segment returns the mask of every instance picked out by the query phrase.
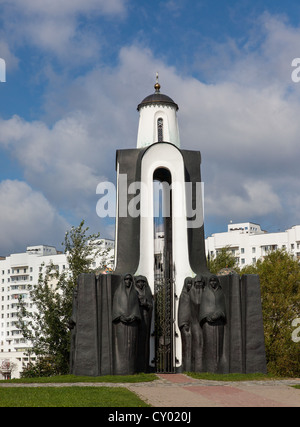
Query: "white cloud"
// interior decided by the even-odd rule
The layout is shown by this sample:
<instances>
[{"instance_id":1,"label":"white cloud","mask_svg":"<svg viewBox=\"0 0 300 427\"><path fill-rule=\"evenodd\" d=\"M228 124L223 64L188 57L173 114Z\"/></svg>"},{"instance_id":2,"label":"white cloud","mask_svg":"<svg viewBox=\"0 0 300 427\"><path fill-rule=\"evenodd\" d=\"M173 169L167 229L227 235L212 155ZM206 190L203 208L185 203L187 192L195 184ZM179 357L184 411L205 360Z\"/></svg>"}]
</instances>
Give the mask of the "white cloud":
<instances>
[{"instance_id":1,"label":"white cloud","mask_svg":"<svg viewBox=\"0 0 300 427\"><path fill-rule=\"evenodd\" d=\"M250 218L261 217L281 213L282 211L282 207L279 196L275 192L270 183L263 181L257 180L253 179L253 180L243 183L239 186L236 184L227 189L226 188L221 192L214 189L216 191L210 193L206 191L205 210L205 214L209 216L210 214L219 217L223 217L225 212L228 217L236 219L239 218L244 218L244 220L249 220Z\"/></svg>"},{"instance_id":2,"label":"white cloud","mask_svg":"<svg viewBox=\"0 0 300 427\"><path fill-rule=\"evenodd\" d=\"M113 14L125 13L124 12L126 0L65 0L64 1L58 0L26 0L26 3L22 0L9 0L7 1L3 0L2 3L11 5L10 7L14 6L25 13L30 15L34 13L51 16L63 16L81 13L90 13Z\"/></svg>"},{"instance_id":3,"label":"white cloud","mask_svg":"<svg viewBox=\"0 0 300 427\"><path fill-rule=\"evenodd\" d=\"M80 64L87 59L91 60L96 57L101 49L101 41L98 33L96 38L92 31L90 26L83 27L80 23L80 18L92 18L93 21L96 17L116 17L121 20L126 14L126 6L127 0L43 0L44 1L36 0L2 0L2 9L3 35L6 39L6 43L13 46L28 45L34 46L49 54L53 54L62 62L66 65ZM94 25L93 32L97 31L98 27Z\"/></svg>"},{"instance_id":4,"label":"white cloud","mask_svg":"<svg viewBox=\"0 0 300 427\"><path fill-rule=\"evenodd\" d=\"M0 40L0 58L4 59L6 66L9 71L16 69L18 67L19 61L17 57L13 54L9 47L8 43L4 40Z\"/></svg>"},{"instance_id":5,"label":"white cloud","mask_svg":"<svg viewBox=\"0 0 300 427\"><path fill-rule=\"evenodd\" d=\"M78 117L60 119L51 129L42 122L35 122L29 123L17 116L7 120L0 120L0 141L14 156L19 162L23 169L26 180L44 193L46 197L62 209L76 209L78 213L86 211L86 203L94 195L96 186L100 179L105 179L97 168L97 160L95 150L96 141L89 133L85 122ZM82 200L78 205L78 198Z\"/></svg>"},{"instance_id":6,"label":"white cloud","mask_svg":"<svg viewBox=\"0 0 300 427\"><path fill-rule=\"evenodd\" d=\"M242 40L226 39L222 44L213 40L207 42L207 45L199 47L199 51L195 54L194 63L195 69L201 71L209 82L217 83L223 81L239 84L245 87L261 89L268 87L274 87L275 90L281 90L283 94L291 87L299 93L300 88L295 87L292 82L291 77L292 70L291 65L292 59L299 56L300 32L300 27L294 27L289 24L285 16L275 16L266 12L256 19L253 23L253 27L252 32L248 34Z\"/></svg>"},{"instance_id":7,"label":"white cloud","mask_svg":"<svg viewBox=\"0 0 300 427\"><path fill-rule=\"evenodd\" d=\"M1 202L0 219L0 251L1 255L7 255L13 251L24 251L28 245L41 244L54 244L58 241L63 241L64 234L68 226L66 221L47 200L42 193L35 191L25 182L14 180L5 180L0 183L0 198Z\"/></svg>"}]
</instances>

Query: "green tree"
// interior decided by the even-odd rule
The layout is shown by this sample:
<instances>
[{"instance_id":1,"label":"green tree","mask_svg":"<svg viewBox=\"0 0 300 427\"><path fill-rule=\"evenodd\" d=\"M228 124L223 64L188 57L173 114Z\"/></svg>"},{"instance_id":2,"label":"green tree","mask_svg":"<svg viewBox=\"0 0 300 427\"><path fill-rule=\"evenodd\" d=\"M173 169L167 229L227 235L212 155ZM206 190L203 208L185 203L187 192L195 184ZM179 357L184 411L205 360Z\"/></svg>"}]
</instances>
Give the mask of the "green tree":
<instances>
[{"instance_id":1,"label":"green tree","mask_svg":"<svg viewBox=\"0 0 300 427\"><path fill-rule=\"evenodd\" d=\"M211 272L216 274L224 268L233 268L238 274L258 274L260 279L265 340L268 371L274 375L289 376L300 376L300 342L293 342L292 335L293 329L292 322L296 319L300 318L300 262L285 250L272 251L263 259L258 260L256 264L246 266L240 270L237 265L234 257L231 252L230 247L225 247L212 259L208 260L208 265Z\"/></svg>"},{"instance_id":2,"label":"green tree","mask_svg":"<svg viewBox=\"0 0 300 427\"><path fill-rule=\"evenodd\" d=\"M71 316L73 293L79 274L93 271L92 264L96 257L101 255L104 264L108 254L99 245L100 234L88 234L89 227L84 228L84 221L77 227L73 227L65 234L64 247L69 267L60 274L53 262L45 267L45 271L40 274L38 282L32 289L30 293L31 300L35 308L34 312L29 312L26 308L24 301L20 300L18 317L20 328L24 337L32 343L31 353L38 357L38 366L34 369L30 366L27 372L37 371L41 373L64 374L69 372L69 357L70 341L69 320Z\"/></svg>"},{"instance_id":3,"label":"green tree","mask_svg":"<svg viewBox=\"0 0 300 427\"><path fill-rule=\"evenodd\" d=\"M230 248L230 246L225 246L227 247L222 248L218 251L216 256L208 257L208 268L212 273L217 274L221 269L226 268L236 269L238 268L237 263L237 261Z\"/></svg>"},{"instance_id":4,"label":"green tree","mask_svg":"<svg viewBox=\"0 0 300 427\"><path fill-rule=\"evenodd\" d=\"M260 278L265 339L266 350L268 369L270 373L287 376L300 376L300 344L293 341L292 336L293 329L292 324L293 320L300 317L300 265L298 260L284 250L278 250L269 253L263 260L258 260L255 266L247 267L240 272L243 274L258 274Z\"/></svg>"}]
</instances>

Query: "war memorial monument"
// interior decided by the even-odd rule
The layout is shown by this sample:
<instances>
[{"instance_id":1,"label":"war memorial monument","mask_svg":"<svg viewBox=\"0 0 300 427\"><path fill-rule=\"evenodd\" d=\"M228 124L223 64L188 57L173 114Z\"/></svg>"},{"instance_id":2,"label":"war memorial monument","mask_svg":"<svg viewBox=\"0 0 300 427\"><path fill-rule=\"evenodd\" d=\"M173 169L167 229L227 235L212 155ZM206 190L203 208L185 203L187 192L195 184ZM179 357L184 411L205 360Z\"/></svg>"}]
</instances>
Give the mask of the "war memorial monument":
<instances>
[{"instance_id":1,"label":"war memorial monument","mask_svg":"<svg viewBox=\"0 0 300 427\"><path fill-rule=\"evenodd\" d=\"M200 152L181 148L177 117L178 105L168 96L161 93L157 78L154 93L148 96L138 105L139 123L136 148L116 151L117 190L115 248L115 266L112 274L81 274L73 300L71 359L71 374L92 376L132 374L140 372L177 373L186 371L193 372L242 373L266 372L266 363L259 277L255 275L239 275L233 272L215 276L208 270L205 251ZM155 250L155 238L158 230L163 230L163 248L158 254ZM157 182L161 189L158 202L155 192ZM157 203L160 210L157 216Z\"/></svg>"}]
</instances>

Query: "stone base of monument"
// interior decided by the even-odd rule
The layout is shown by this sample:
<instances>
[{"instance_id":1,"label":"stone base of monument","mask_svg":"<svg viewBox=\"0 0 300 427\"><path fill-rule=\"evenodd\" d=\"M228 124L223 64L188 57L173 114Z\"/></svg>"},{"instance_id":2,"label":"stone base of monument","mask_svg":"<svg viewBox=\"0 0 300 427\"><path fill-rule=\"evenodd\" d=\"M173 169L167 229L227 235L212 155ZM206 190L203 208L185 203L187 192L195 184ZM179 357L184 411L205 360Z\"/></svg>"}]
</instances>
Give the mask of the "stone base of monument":
<instances>
[{"instance_id":1,"label":"stone base of monument","mask_svg":"<svg viewBox=\"0 0 300 427\"><path fill-rule=\"evenodd\" d=\"M145 330L145 319L137 313L133 296L124 302L130 305L132 312L136 311L130 322L115 322L114 317L114 298L124 279L122 275L112 274L95 276L95 274L83 274L79 277L77 290L74 296L71 338L71 373L75 375L94 376L131 374L156 370L148 365L149 347L145 343L145 339L149 341L149 336ZM222 325L212 323L207 326L199 323L193 330L200 334L187 349L183 349L182 364L174 372L181 372L187 370L198 372L241 373L267 373L259 277L255 275L245 275L241 277L236 274L218 276L224 296L226 316ZM148 296L149 308L152 302ZM150 318L152 313L147 308ZM199 347L194 350L196 343ZM143 334L143 341L139 338Z\"/></svg>"}]
</instances>

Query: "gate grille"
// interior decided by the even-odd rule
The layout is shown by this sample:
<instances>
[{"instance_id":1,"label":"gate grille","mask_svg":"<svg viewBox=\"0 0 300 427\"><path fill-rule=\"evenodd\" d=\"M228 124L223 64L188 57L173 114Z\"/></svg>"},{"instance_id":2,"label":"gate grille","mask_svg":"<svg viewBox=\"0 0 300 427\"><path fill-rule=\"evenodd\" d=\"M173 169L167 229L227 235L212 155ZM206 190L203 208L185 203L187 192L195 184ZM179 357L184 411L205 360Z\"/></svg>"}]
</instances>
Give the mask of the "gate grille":
<instances>
[{"instance_id":1,"label":"gate grille","mask_svg":"<svg viewBox=\"0 0 300 427\"><path fill-rule=\"evenodd\" d=\"M171 373L175 372L174 337L173 309L174 281L174 269L172 257L172 189L167 190L163 183L171 184L172 180L171 173L168 169L162 167L155 170L153 176L153 181L161 183L161 190L159 194L159 200L155 200L158 204L160 215L154 215L154 233L164 231L163 243L160 254L154 252L154 290L155 306L154 310L155 318L155 364L157 373Z\"/></svg>"},{"instance_id":2,"label":"gate grille","mask_svg":"<svg viewBox=\"0 0 300 427\"><path fill-rule=\"evenodd\" d=\"M156 352L155 356L156 368L156 373L171 373L175 372L173 359L174 361L173 338L174 334L173 315L173 279L167 279L161 275L160 277L156 277L155 284L155 344Z\"/></svg>"}]
</instances>

